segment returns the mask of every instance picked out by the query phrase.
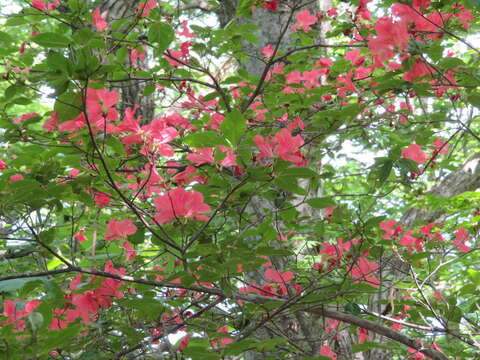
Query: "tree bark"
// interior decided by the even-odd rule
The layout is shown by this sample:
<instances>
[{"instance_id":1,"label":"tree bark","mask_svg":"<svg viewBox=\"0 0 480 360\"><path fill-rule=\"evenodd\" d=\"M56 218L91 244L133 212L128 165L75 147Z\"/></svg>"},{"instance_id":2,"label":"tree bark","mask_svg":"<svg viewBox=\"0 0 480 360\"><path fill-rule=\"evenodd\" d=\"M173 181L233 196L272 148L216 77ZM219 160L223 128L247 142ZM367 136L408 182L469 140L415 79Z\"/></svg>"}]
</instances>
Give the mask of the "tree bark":
<instances>
[{"instance_id":1,"label":"tree bark","mask_svg":"<svg viewBox=\"0 0 480 360\"><path fill-rule=\"evenodd\" d=\"M120 110L123 113L126 108L132 108L136 105L140 105L137 114L142 116L142 123L148 123L154 118L155 105L153 95L145 96L144 91L146 83L138 80L128 80L118 86L121 86ZM107 22L111 24L115 19L130 19L131 23L119 31L127 33L135 26L131 26L138 21L137 17L139 0L104 0L101 4L100 9L105 15ZM145 60L136 60L139 67L147 70L149 66L148 60L148 54L145 49ZM132 69L135 64L131 64L129 58L125 67Z\"/></svg>"}]
</instances>

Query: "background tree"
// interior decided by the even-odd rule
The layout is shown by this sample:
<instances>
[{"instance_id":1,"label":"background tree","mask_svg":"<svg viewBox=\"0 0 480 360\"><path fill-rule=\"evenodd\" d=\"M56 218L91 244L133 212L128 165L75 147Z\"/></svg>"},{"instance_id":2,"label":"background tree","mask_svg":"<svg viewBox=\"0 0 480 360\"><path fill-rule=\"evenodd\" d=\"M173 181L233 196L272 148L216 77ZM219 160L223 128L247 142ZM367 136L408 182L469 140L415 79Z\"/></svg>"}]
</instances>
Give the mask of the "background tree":
<instances>
[{"instance_id":1,"label":"background tree","mask_svg":"<svg viewBox=\"0 0 480 360\"><path fill-rule=\"evenodd\" d=\"M2 274L0 281L3 302L0 350L6 359L236 358L361 359L477 357L477 282L476 243L478 213L471 210L478 197L478 153L461 165L477 148L478 50L473 47L475 4L454 2L375 3L255 2L95 2L34 0L7 16L1 33L4 83L0 191L2 195Z\"/></svg>"}]
</instances>

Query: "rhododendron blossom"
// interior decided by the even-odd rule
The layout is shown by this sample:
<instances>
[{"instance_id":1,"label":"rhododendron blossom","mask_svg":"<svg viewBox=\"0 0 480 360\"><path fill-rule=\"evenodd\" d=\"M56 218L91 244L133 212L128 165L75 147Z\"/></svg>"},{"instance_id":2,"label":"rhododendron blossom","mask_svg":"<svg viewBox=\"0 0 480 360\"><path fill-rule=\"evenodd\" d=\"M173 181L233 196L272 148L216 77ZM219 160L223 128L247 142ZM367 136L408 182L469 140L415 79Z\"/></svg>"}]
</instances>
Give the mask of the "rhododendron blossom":
<instances>
[{"instance_id":1,"label":"rhododendron blossom","mask_svg":"<svg viewBox=\"0 0 480 360\"><path fill-rule=\"evenodd\" d=\"M140 12L139 17L146 17L150 15L152 9L153 9L158 6L157 1L158 0L147 0L147 1L140 3L137 8L139 12Z\"/></svg>"},{"instance_id":2,"label":"rhododendron blossom","mask_svg":"<svg viewBox=\"0 0 480 360\"><path fill-rule=\"evenodd\" d=\"M296 18L298 22L296 25L292 26L292 29L296 30L301 29L304 31L307 31L311 30L311 25L315 24L317 22L318 18L315 16L311 15L309 10L302 10L296 14Z\"/></svg>"},{"instance_id":3,"label":"rhododendron blossom","mask_svg":"<svg viewBox=\"0 0 480 360\"><path fill-rule=\"evenodd\" d=\"M398 225L395 229L393 228L396 223L396 221L392 219L390 221L386 222L387 221L380 222L379 226L382 230L386 232L386 233L382 235L382 238L386 239L390 239L395 236L402 232L402 227Z\"/></svg>"},{"instance_id":4,"label":"rhododendron blossom","mask_svg":"<svg viewBox=\"0 0 480 360\"><path fill-rule=\"evenodd\" d=\"M108 231L105 235L105 240L121 239L133 234L137 231L137 228L130 219L125 219L121 221L117 221L116 219L111 219L108 225Z\"/></svg>"},{"instance_id":5,"label":"rhododendron blossom","mask_svg":"<svg viewBox=\"0 0 480 360\"><path fill-rule=\"evenodd\" d=\"M321 355L329 358L333 360L337 360L337 356L328 345L324 345L320 347L319 355Z\"/></svg>"},{"instance_id":6,"label":"rhododendron blossom","mask_svg":"<svg viewBox=\"0 0 480 360\"><path fill-rule=\"evenodd\" d=\"M15 174L11 176L10 176L9 180L11 184L12 183L18 181L24 180L24 178L22 174Z\"/></svg>"},{"instance_id":7,"label":"rhododendron blossom","mask_svg":"<svg viewBox=\"0 0 480 360\"><path fill-rule=\"evenodd\" d=\"M209 218L204 215L200 215L210 211L210 206L204 203L204 199L201 193L194 191L186 191L183 187L180 187L167 191L164 195L158 196L153 200L157 210L157 212L154 219L161 224L171 222L173 219L181 217L193 218L201 221L205 221Z\"/></svg>"},{"instance_id":8,"label":"rhododendron blossom","mask_svg":"<svg viewBox=\"0 0 480 360\"><path fill-rule=\"evenodd\" d=\"M13 324L15 331L24 331L26 324L24 318L28 315L32 313L42 302L34 300L32 301L25 301L24 303L20 303L19 300L11 300L5 299L3 303L3 316L7 317L8 319L0 324L4 325Z\"/></svg>"},{"instance_id":9,"label":"rhododendron blossom","mask_svg":"<svg viewBox=\"0 0 480 360\"><path fill-rule=\"evenodd\" d=\"M84 232L84 230L81 230L73 236L74 239L80 242L83 242L88 240L85 235Z\"/></svg>"},{"instance_id":10,"label":"rhododendron blossom","mask_svg":"<svg viewBox=\"0 0 480 360\"><path fill-rule=\"evenodd\" d=\"M410 144L409 146L403 149L402 150L402 157L405 158L410 159L416 162L421 164L426 162L425 161L430 157L426 153L422 151L421 146L417 144Z\"/></svg>"},{"instance_id":11,"label":"rhododendron blossom","mask_svg":"<svg viewBox=\"0 0 480 360\"><path fill-rule=\"evenodd\" d=\"M468 252L472 249L464 243L470 239L470 238L469 234L464 230L466 229L460 228L455 234L455 238L453 241L454 244L457 248L459 250L462 252Z\"/></svg>"},{"instance_id":12,"label":"rhododendron blossom","mask_svg":"<svg viewBox=\"0 0 480 360\"><path fill-rule=\"evenodd\" d=\"M353 279L363 281L372 286L378 287L380 283L378 278L372 275L377 271L379 267L378 263L371 262L366 258L362 256L355 260L354 265L350 269L350 274Z\"/></svg>"},{"instance_id":13,"label":"rhododendron blossom","mask_svg":"<svg viewBox=\"0 0 480 360\"><path fill-rule=\"evenodd\" d=\"M53 2L49 2L48 0L32 0L32 6L37 9L43 11L51 11L56 9L60 4L60 0L53 0Z\"/></svg>"},{"instance_id":14,"label":"rhododendron blossom","mask_svg":"<svg viewBox=\"0 0 480 360\"><path fill-rule=\"evenodd\" d=\"M300 147L304 144L304 140L300 135L292 136L290 131L285 128L269 139L264 139L260 136L253 137L253 139L260 151L259 159L264 158L270 158L276 155L283 160L289 161L298 166L302 166L304 160L300 152Z\"/></svg>"},{"instance_id":15,"label":"rhododendron blossom","mask_svg":"<svg viewBox=\"0 0 480 360\"><path fill-rule=\"evenodd\" d=\"M214 161L213 154L213 149L211 148L201 148L203 149L198 149L194 151L194 152L187 155L187 159L195 164L200 165L206 163L211 163Z\"/></svg>"},{"instance_id":16,"label":"rhododendron blossom","mask_svg":"<svg viewBox=\"0 0 480 360\"><path fill-rule=\"evenodd\" d=\"M377 35L377 37L370 39L368 43L368 46L371 52L377 56L380 61L385 61L390 59L394 56L394 52L404 50L407 48L410 37L408 32L407 23L403 21L393 21L391 18L383 17L376 22L375 28Z\"/></svg>"},{"instance_id":17,"label":"rhododendron blossom","mask_svg":"<svg viewBox=\"0 0 480 360\"><path fill-rule=\"evenodd\" d=\"M103 31L108 29L108 24L100 12L100 8L96 8L93 13L92 16L93 18L93 22L95 26L98 31Z\"/></svg>"}]
</instances>

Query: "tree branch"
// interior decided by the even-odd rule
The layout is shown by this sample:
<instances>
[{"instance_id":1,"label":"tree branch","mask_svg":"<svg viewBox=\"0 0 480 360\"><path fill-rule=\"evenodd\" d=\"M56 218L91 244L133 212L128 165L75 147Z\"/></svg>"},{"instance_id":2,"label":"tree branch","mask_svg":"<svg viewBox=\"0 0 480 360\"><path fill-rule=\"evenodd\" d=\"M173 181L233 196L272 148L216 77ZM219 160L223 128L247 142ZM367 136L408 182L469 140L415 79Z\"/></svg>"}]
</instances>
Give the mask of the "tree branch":
<instances>
[{"instance_id":1,"label":"tree branch","mask_svg":"<svg viewBox=\"0 0 480 360\"><path fill-rule=\"evenodd\" d=\"M115 279L133 283L137 283L154 286L189 290L218 296L223 299L241 300L257 304L264 304L273 301L285 303L292 301L288 298L268 297L254 294L240 293L225 294L222 289L206 287L199 285L184 286L180 284L175 284L155 281L123 275L113 274L107 272L77 267L73 267L68 268L43 272L13 275L0 277L0 281L22 278L37 277L54 275L64 273L82 273ZM448 357L440 352L425 346L419 342L409 337L377 323L335 310L330 310L323 306L306 308L300 310L308 313L330 318L363 328L415 349L434 360L449 360Z\"/></svg>"}]
</instances>

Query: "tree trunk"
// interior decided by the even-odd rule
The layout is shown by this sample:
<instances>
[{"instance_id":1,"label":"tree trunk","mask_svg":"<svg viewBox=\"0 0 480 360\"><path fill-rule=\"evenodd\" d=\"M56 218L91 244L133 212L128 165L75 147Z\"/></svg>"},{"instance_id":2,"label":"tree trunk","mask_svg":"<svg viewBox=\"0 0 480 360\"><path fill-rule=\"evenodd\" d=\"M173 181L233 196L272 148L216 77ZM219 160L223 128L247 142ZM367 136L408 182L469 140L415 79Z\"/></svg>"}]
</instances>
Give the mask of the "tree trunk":
<instances>
[{"instance_id":1,"label":"tree trunk","mask_svg":"<svg viewBox=\"0 0 480 360\"><path fill-rule=\"evenodd\" d=\"M247 71L247 72L258 77L262 77L266 64L262 59L263 55L261 49L269 45L275 48L278 44L278 50L289 50L295 47L290 36L293 31L291 27L296 22L291 10L281 4L277 12L265 9L256 9L253 13L251 18L239 18L240 24L255 24L259 28L253 32L258 40L255 44L244 42L244 52L248 54L247 60L239 65ZM280 316L272 320L279 332L274 331L266 324L255 331L255 337L260 340L265 340L281 336L297 346L300 352L295 358L302 356L317 356L324 338L323 323L319 317L311 315L299 311L287 316ZM222 2L222 7L218 14L221 25L226 26L235 16L235 12L238 2L234 0L227 0ZM265 216L265 208L274 210L275 206L273 200L267 203L265 199L253 198L249 205L248 211L260 219ZM339 342L339 359L352 359L350 348L350 341L344 342L342 338ZM301 10L308 8L315 13L321 10L330 9L332 0L326 0L318 3L314 2ZM275 356L272 352L268 354L250 351L246 355L245 360L261 360L268 356ZM287 258L278 258L273 260L276 269L281 270L287 268L289 262L294 260ZM248 280L260 284L265 283L262 272L248 273ZM318 41L322 41L328 24L323 22L320 26L321 31ZM317 188L311 195L313 197L321 195L321 188ZM307 206L300 206L300 213L312 210ZM307 190L309 184L306 180L301 186ZM344 339L349 338L348 331L344 333Z\"/></svg>"},{"instance_id":2,"label":"tree trunk","mask_svg":"<svg viewBox=\"0 0 480 360\"><path fill-rule=\"evenodd\" d=\"M120 87L121 98L120 99L120 111L123 112L127 108L132 108L138 104L139 108L137 114L142 116L142 123L150 123L154 116L155 107L153 95L145 96L144 91L147 82L129 79L121 84L116 83L115 86ZM139 19L137 17L139 0L104 0L100 7L101 11L105 16L107 22L111 24L113 20L128 18L135 22ZM126 67L130 69L135 68L135 65L142 69L147 70L149 66L148 61L148 53L145 53L145 60L136 60L136 64L131 64L128 58ZM134 27L128 24L127 27L119 30L122 32L128 33ZM134 74L131 74L134 79Z\"/></svg>"}]
</instances>

